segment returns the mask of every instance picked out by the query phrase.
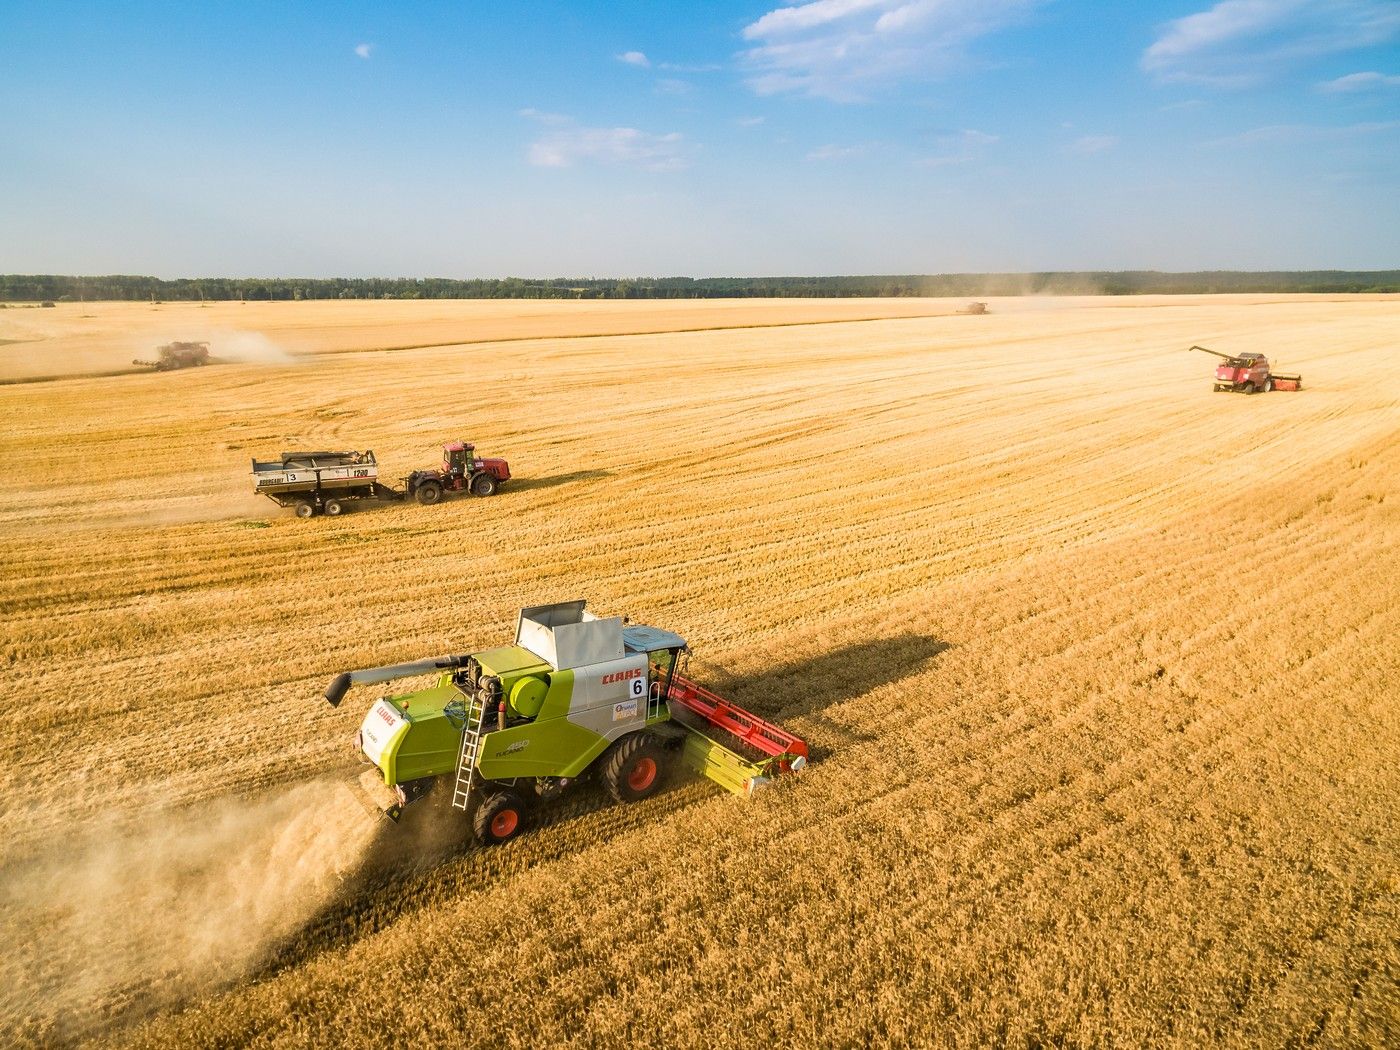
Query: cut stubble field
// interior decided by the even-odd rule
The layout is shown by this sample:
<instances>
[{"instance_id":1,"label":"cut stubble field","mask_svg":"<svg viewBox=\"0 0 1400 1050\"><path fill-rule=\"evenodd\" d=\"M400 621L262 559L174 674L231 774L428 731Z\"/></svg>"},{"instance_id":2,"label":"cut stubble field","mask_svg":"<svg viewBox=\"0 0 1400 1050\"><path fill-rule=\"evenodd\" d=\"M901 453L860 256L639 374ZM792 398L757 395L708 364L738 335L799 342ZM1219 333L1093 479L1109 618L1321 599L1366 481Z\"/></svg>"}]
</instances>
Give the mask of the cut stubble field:
<instances>
[{"instance_id":1,"label":"cut stubble field","mask_svg":"<svg viewBox=\"0 0 1400 1050\"><path fill-rule=\"evenodd\" d=\"M614 304L580 317L575 304L535 304L511 325L508 304L229 304L219 323L278 351L209 369L2 385L4 682L0 914L14 946L0 966L0 1031L8 1042L82 1041L149 1046L420 1043L424 1045L809 1044L1386 1045L1400 1034L1400 492L1400 297L1245 297L993 301L989 316L953 316L948 301ZM346 771L362 701L329 709L319 692L337 671L498 644L521 605L572 598L681 632L695 648L697 677L811 741L811 767L747 803L682 777L653 800L623 809L588 787L523 838L492 852L473 848L438 808L385 832L345 810L332 782ZM387 476L434 462L436 445L459 437L509 459L517 478L492 499L364 507L340 518L301 521L248 493L248 462L289 448L373 448ZM19 378L102 370L115 336L137 344L198 309L68 304L0 315ZM1303 391L1251 397L1211 393L1212 359L1184 352L1192 344L1263 353L1306 378Z\"/></svg>"}]
</instances>

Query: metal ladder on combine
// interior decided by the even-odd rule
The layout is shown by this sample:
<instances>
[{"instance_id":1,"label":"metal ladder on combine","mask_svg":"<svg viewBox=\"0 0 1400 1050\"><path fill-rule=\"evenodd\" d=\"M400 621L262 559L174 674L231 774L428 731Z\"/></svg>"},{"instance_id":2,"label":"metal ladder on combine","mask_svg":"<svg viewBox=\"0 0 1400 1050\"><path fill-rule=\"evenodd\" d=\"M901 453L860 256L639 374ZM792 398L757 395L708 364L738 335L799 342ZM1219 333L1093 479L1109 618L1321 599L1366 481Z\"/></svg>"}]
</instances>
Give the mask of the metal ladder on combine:
<instances>
[{"instance_id":1,"label":"metal ladder on combine","mask_svg":"<svg viewBox=\"0 0 1400 1050\"><path fill-rule=\"evenodd\" d=\"M474 695L467 698L460 751L452 802L454 808L465 811L474 781L477 758L479 752L484 721L484 704L478 696Z\"/></svg>"}]
</instances>

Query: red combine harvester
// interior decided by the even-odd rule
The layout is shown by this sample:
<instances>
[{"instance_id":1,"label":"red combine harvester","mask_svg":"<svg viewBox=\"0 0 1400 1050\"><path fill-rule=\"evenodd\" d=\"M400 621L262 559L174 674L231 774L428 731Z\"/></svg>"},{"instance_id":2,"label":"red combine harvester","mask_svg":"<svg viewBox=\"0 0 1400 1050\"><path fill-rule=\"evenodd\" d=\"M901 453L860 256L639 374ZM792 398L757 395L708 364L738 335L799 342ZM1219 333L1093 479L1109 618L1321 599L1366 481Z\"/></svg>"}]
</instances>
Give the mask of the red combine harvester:
<instances>
[{"instance_id":1,"label":"red combine harvester","mask_svg":"<svg viewBox=\"0 0 1400 1050\"><path fill-rule=\"evenodd\" d=\"M1297 391L1301 389L1302 381L1300 374L1272 372L1267 356L1259 354L1229 355L1194 344L1189 350L1199 350L1222 359L1223 363L1216 367L1214 378L1214 391L1242 392L1250 394L1275 390Z\"/></svg>"}]
</instances>

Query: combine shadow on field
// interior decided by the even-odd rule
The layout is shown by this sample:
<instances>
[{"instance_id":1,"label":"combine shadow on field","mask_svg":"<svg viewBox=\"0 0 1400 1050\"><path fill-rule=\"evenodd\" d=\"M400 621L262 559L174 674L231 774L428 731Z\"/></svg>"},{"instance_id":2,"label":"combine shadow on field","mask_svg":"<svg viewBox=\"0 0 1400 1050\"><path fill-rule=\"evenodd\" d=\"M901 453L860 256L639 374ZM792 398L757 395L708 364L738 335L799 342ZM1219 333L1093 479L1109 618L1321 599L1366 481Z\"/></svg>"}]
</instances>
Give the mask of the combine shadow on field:
<instances>
[{"instance_id":1,"label":"combine shadow on field","mask_svg":"<svg viewBox=\"0 0 1400 1050\"><path fill-rule=\"evenodd\" d=\"M506 491L532 491L543 490L577 482L597 480L613 476L613 471L601 469L589 469L534 478L510 479Z\"/></svg>"},{"instance_id":2,"label":"combine shadow on field","mask_svg":"<svg viewBox=\"0 0 1400 1050\"><path fill-rule=\"evenodd\" d=\"M604 825L590 829L589 846L621 837L722 795L722 789L709 781L678 771L665 789L644 802L628 806L616 803L600 783L590 777L557 801L539 807L531 831L505 847L478 848L464 815L450 807L450 790L439 790L407 810L397 826L387 822L360 872L346 883L339 900L283 943L250 979L259 980L372 934L420 910L491 885L492 881L570 856L579 850L578 837L565 833L576 823L606 811ZM854 721L830 709L913 675L951 646L930 636L907 634L850 645L774 667L758 675L741 677L713 664L693 660L689 675L761 717L790 726L807 738L815 764L847 747L875 739Z\"/></svg>"}]
</instances>

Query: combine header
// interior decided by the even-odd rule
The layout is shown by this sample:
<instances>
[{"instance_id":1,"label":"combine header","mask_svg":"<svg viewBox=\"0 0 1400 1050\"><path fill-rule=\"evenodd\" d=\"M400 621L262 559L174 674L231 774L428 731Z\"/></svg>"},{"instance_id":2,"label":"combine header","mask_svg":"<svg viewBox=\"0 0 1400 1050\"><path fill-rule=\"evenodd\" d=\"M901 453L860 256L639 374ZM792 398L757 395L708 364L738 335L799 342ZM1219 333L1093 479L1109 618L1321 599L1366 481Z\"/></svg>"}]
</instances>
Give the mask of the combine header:
<instances>
[{"instance_id":1,"label":"combine header","mask_svg":"<svg viewBox=\"0 0 1400 1050\"><path fill-rule=\"evenodd\" d=\"M1271 371L1268 358L1261 354L1232 355L1219 352L1198 345L1194 345L1188 349L1201 351L1222 359L1223 363L1216 367L1213 388L1215 392L1230 391L1250 394L1275 390L1297 391L1301 389L1302 381L1301 375L1296 373L1280 373Z\"/></svg>"},{"instance_id":2,"label":"combine header","mask_svg":"<svg viewBox=\"0 0 1400 1050\"><path fill-rule=\"evenodd\" d=\"M351 687L437 673L436 685L417 692L379 698L369 709L355 737L356 750L375 767L360 777L360 787L379 811L397 821L404 807L435 790L451 790L451 806L470 815L475 836L485 845L507 841L524 829L535 806L560 794L587 774L596 773L617 802L636 802L657 792L670 766L680 763L745 797L780 775L797 772L807 764L808 748L801 739L706 690L678 672L688 650L684 639L670 631L592 615L581 600L520 610L514 644L478 652L345 673L333 680L324 696L335 707Z\"/></svg>"}]
</instances>

